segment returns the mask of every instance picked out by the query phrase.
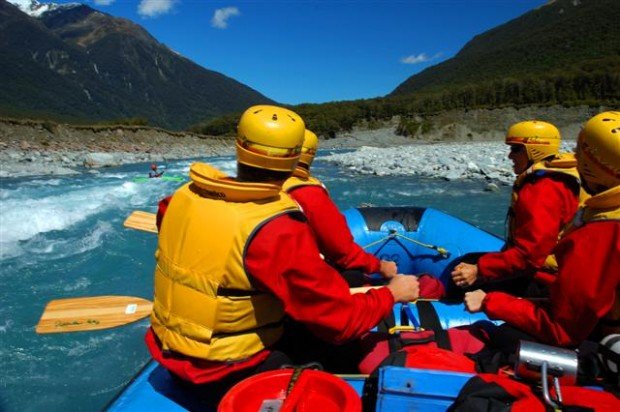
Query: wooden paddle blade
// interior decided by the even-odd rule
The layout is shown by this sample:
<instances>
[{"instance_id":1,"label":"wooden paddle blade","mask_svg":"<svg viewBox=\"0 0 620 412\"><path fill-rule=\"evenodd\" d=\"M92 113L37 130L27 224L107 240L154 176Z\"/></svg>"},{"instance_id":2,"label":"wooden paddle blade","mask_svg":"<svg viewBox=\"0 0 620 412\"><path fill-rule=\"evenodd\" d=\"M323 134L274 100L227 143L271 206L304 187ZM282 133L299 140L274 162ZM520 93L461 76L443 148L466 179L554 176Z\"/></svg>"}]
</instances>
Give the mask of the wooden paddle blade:
<instances>
[{"instance_id":1,"label":"wooden paddle blade","mask_svg":"<svg viewBox=\"0 0 620 412\"><path fill-rule=\"evenodd\" d=\"M142 211L134 211L124 222L125 227L148 232L158 233L156 222L156 214Z\"/></svg>"},{"instance_id":2,"label":"wooden paddle blade","mask_svg":"<svg viewBox=\"0 0 620 412\"><path fill-rule=\"evenodd\" d=\"M36 332L40 334L87 331L111 328L127 324L141 319L149 315L152 309L152 302L141 298L126 296L101 296L97 297L74 298L54 300L48 303L36 328Z\"/></svg>"}]
</instances>

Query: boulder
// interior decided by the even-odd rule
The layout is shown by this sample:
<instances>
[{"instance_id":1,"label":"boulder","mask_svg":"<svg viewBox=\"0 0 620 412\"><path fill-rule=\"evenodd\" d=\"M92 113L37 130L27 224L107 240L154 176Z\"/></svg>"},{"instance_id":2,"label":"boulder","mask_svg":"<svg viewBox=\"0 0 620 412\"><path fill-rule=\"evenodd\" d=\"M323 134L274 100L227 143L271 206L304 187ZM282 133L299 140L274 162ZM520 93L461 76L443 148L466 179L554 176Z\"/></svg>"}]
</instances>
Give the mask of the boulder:
<instances>
[{"instance_id":1,"label":"boulder","mask_svg":"<svg viewBox=\"0 0 620 412\"><path fill-rule=\"evenodd\" d=\"M111 167L120 165L121 162L119 160L114 154L108 153L95 152L86 154L83 161L83 165L88 168Z\"/></svg>"}]
</instances>

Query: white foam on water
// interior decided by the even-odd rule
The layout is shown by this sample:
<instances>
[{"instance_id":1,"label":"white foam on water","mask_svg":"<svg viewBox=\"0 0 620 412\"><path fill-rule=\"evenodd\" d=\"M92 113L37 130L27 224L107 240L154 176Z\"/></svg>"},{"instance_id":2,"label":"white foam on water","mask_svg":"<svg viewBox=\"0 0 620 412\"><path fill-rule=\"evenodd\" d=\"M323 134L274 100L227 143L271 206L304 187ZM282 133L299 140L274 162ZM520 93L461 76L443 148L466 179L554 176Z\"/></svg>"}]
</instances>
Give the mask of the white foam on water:
<instances>
[{"instance_id":1,"label":"white foam on water","mask_svg":"<svg viewBox=\"0 0 620 412\"><path fill-rule=\"evenodd\" d=\"M124 180L130 177L135 177L128 173L124 173L116 172L114 173L102 173L101 176L103 178L118 179L122 179Z\"/></svg>"},{"instance_id":2,"label":"white foam on water","mask_svg":"<svg viewBox=\"0 0 620 412\"><path fill-rule=\"evenodd\" d=\"M214 159L207 162L211 165L223 172L231 176L236 176L236 164L237 166L236 160L232 159Z\"/></svg>"},{"instance_id":3,"label":"white foam on water","mask_svg":"<svg viewBox=\"0 0 620 412\"><path fill-rule=\"evenodd\" d=\"M27 252L35 258L39 257L46 260L63 258L78 255L95 249L102 245L106 235L115 232L110 222L99 221L92 230L86 232L84 236L74 237L73 236L61 239L49 239L43 234L39 234L25 242L21 242L19 246L23 252Z\"/></svg>"},{"instance_id":4,"label":"white foam on water","mask_svg":"<svg viewBox=\"0 0 620 412\"><path fill-rule=\"evenodd\" d=\"M140 194L139 186L126 182L121 185L107 186L81 187L75 190L62 192L55 191L49 196L26 201L20 196L3 196L0 211L0 259L18 256L23 248L19 243L33 238L38 235L57 230L64 230L94 215L126 203L144 203L144 191ZM91 241L97 241L106 229L102 227L103 232L93 232ZM50 245L41 245L43 253L50 250ZM85 245L79 245L75 249L87 250Z\"/></svg>"},{"instance_id":5,"label":"white foam on water","mask_svg":"<svg viewBox=\"0 0 620 412\"><path fill-rule=\"evenodd\" d=\"M177 162L169 164L166 169L166 173L175 172L181 172L187 174L192 163L201 162L206 163L220 170L224 171L229 174L236 174L236 161L234 157L229 156L227 157L217 157L205 159L201 159L181 160Z\"/></svg>"},{"instance_id":6,"label":"white foam on water","mask_svg":"<svg viewBox=\"0 0 620 412\"><path fill-rule=\"evenodd\" d=\"M58 186L62 184L67 182L66 180L57 178L55 179L36 179L20 183L21 186L30 187L53 186Z\"/></svg>"},{"instance_id":7,"label":"white foam on water","mask_svg":"<svg viewBox=\"0 0 620 412\"><path fill-rule=\"evenodd\" d=\"M88 289L88 287L92 284L91 280L85 277L80 277L73 283L64 287L63 290L67 292L70 292L83 289Z\"/></svg>"},{"instance_id":8,"label":"white foam on water","mask_svg":"<svg viewBox=\"0 0 620 412\"><path fill-rule=\"evenodd\" d=\"M91 337L85 341L80 340L67 342L67 346L61 345L45 344L40 347L41 353L47 354L48 357L76 357L78 358L86 354L96 350L103 345L108 345L112 342L116 341L118 337L115 332L110 332L100 331L97 336Z\"/></svg>"},{"instance_id":9,"label":"white foam on water","mask_svg":"<svg viewBox=\"0 0 620 412\"><path fill-rule=\"evenodd\" d=\"M175 175L173 176L178 176L187 177L188 175L190 164L195 161L191 161L185 160L186 161L181 161L169 164L162 170L165 170L165 175L170 176Z\"/></svg>"},{"instance_id":10,"label":"white foam on water","mask_svg":"<svg viewBox=\"0 0 620 412\"><path fill-rule=\"evenodd\" d=\"M42 357L37 355L31 351L30 352L27 348L23 348L19 347L20 348L14 348L11 352L11 356L13 356L16 361L43 361Z\"/></svg>"},{"instance_id":11,"label":"white foam on water","mask_svg":"<svg viewBox=\"0 0 620 412\"><path fill-rule=\"evenodd\" d=\"M402 189L398 190L386 190L386 192L393 196L400 197L414 198L417 197L423 197L431 195L445 195L447 190L443 188L433 187L418 187L405 190Z\"/></svg>"},{"instance_id":12,"label":"white foam on water","mask_svg":"<svg viewBox=\"0 0 620 412\"><path fill-rule=\"evenodd\" d=\"M116 340L114 332L111 334L101 335L97 337L93 337L89 338L87 342L83 343L81 342L77 342L73 343L71 348L67 348L66 354L70 357L80 357L88 353L96 350L99 346L108 342Z\"/></svg>"},{"instance_id":13,"label":"white foam on water","mask_svg":"<svg viewBox=\"0 0 620 412\"><path fill-rule=\"evenodd\" d=\"M12 327L14 323L13 320L9 319L3 321L5 322L1 325L0 326L0 333L5 333Z\"/></svg>"}]
</instances>

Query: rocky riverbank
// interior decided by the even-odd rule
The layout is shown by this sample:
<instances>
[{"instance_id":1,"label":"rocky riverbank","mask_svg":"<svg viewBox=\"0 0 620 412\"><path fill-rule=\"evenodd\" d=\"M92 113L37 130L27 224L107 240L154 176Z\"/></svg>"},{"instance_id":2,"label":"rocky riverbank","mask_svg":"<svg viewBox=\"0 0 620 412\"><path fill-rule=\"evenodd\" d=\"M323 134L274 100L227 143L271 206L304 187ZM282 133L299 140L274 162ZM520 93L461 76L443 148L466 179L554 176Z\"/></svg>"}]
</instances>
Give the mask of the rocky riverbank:
<instances>
[{"instance_id":1,"label":"rocky riverbank","mask_svg":"<svg viewBox=\"0 0 620 412\"><path fill-rule=\"evenodd\" d=\"M506 150L502 143L506 130L511 124L520 120L537 118L555 123L566 140L575 140L582 123L594 114L605 109L583 106L568 108L556 106L540 108L510 108L445 112L418 120L428 125L412 136L399 136L396 131L400 119L395 118L376 129L357 128L350 132L342 133L335 138L321 141L320 149L360 149L354 154L337 154L325 158L356 173L418 175L450 179L477 178L507 183L513 179L510 163L506 157ZM230 138L218 138L186 132L172 132L161 129L138 126L75 126L43 121L0 119L0 177L73 174L86 170L95 171L99 168L131 163L162 162L168 159L196 158L234 153L234 140ZM575 144L568 142L564 148L569 149Z\"/></svg>"},{"instance_id":2,"label":"rocky riverbank","mask_svg":"<svg viewBox=\"0 0 620 412\"><path fill-rule=\"evenodd\" d=\"M91 170L125 164L147 162L162 162L168 159L177 159L228 154L232 154L234 146L232 139L217 138L185 132L172 132L156 128L133 126L79 126L23 120L0 120L0 177L12 177L42 175L63 175L80 173L85 168Z\"/></svg>"},{"instance_id":3,"label":"rocky riverbank","mask_svg":"<svg viewBox=\"0 0 620 412\"><path fill-rule=\"evenodd\" d=\"M508 150L502 141L491 142L449 143L419 144L397 147L380 148L365 146L353 152L331 154L322 159L331 162L354 173L378 175L382 176L393 175L411 176L415 175L424 177L441 178L448 180L469 179L486 180L489 184L488 189L493 191L497 184L511 184L514 180L514 174L512 170L512 162L507 158ZM567 140L562 143L562 151L572 151L575 145L575 141Z\"/></svg>"}]
</instances>

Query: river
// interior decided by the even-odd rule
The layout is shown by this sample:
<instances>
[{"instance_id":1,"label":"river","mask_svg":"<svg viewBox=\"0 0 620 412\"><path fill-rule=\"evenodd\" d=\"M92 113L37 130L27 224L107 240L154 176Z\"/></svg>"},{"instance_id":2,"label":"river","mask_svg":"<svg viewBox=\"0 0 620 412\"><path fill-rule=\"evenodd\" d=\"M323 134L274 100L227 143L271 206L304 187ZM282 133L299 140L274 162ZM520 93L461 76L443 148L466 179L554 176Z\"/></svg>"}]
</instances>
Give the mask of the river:
<instances>
[{"instance_id":1,"label":"river","mask_svg":"<svg viewBox=\"0 0 620 412\"><path fill-rule=\"evenodd\" d=\"M85 170L79 176L1 179L0 192L0 365L0 411L28 411L99 410L109 402L150 358L142 340L149 319L114 329L89 332L37 335L34 328L48 301L61 298L107 295L128 295L152 298L153 257L157 239L155 235L123 228L122 222L134 210L156 211L158 200L174 191L179 182L154 180L139 184L132 179L148 175L148 164L133 164L92 173ZM313 167L314 174L325 183L338 206L344 209L368 203L378 206L394 206L409 205L433 207L462 218L498 235L503 235L504 218L510 192L509 186L500 186L498 192L484 191L485 181L451 180L396 176L373 176L351 175L318 157ZM168 162L166 176L186 176L190 161ZM210 163L234 175L235 164L232 157L208 158Z\"/></svg>"}]
</instances>

